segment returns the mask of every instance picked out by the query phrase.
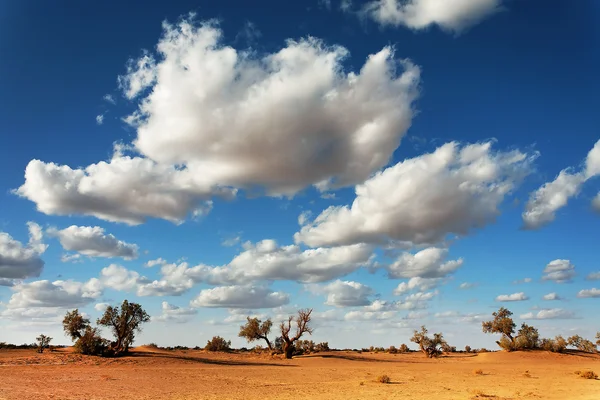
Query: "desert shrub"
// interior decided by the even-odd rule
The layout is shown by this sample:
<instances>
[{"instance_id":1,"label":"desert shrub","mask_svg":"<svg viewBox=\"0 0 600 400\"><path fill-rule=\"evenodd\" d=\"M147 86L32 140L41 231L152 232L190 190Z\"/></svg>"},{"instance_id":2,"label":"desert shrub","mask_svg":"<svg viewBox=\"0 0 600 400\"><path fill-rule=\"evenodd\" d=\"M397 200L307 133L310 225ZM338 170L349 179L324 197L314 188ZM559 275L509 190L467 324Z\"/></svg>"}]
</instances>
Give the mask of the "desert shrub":
<instances>
[{"instance_id":1,"label":"desert shrub","mask_svg":"<svg viewBox=\"0 0 600 400\"><path fill-rule=\"evenodd\" d=\"M159 347L156 343L152 342L153 343L146 344L145 347L146 347L154 349L159 349Z\"/></svg>"},{"instance_id":2,"label":"desert shrub","mask_svg":"<svg viewBox=\"0 0 600 400\"><path fill-rule=\"evenodd\" d=\"M472 349L470 349L472 348L468 345L465 346L465 351L466 353L470 353Z\"/></svg>"},{"instance_id":3,"label":"desert shrub","mask_svg":"<svg viewBox=\"0 0 600 400\"><path fill-rule=\"evenodd\" d=\"M377 379L377 380L379 383L388 384L391 382L391 378L387 375L380 375Z\"/></svg>"},{"instance_id":4,"label":"desert shrub","mask_svg":"<svg viewBox=\"0 0 600 400\"><path fill-rule=\"evenodd\" d=\"M127 353L131 345L134 341L136 332L141 332L141 325L151 320L149 316L139 303L130 303L125 299L121 306L108 306L105 311L102 317L97 320L97 325L109 327L115 337L115 341L110 344L110 352L119 355Z\"/></svg>"},{"instance_id":5,"label":"desert shrub","mask_svg":"<svg viewBox=\"0 0 600 400\"><path fill-rule=\"evenodd\" d=\"M539 347L544 350L553 352L562 353L566 349L567 345L567 341L560 335L555 337L555 339L542 339L540 342Z\"/></svg>"},{"instance_id":6,"label":"desert shrub","mask_svg":"<svg viewBox=\"0 0 600 400\"><path fill-rule=\"evenodd\" d=\"M409 347L405 344L401 344L401 346L399 348L399 352L404 353L406 353L410 351Z\"/></svg>"},{"instance_id":7,"label":"desert shrub","mask_svg":"<svg viewBox=\"0 0 600 400\"><path fill-rule=\"evenodd\" d=\"M428 332L425 326L421 326L421 331L414 331L414 335L410 340L415 343L418 344L422 352L429 358L438 357L442 354L441 348L447 346L447 342L443 339L443 335L440 333L435 333L432 337L428 337L427 334Z\"/></svg>"},{"instance_id":8,"label":"desert shrub","mask_svg":"<svg viewBox=\"0 0 600 400\"><path fill-rule=\"evenodd\" d=\"M392 354L396 354L398 353L398 349L393 345L389 347L388 352L388 353Z\"/></svg>"},{"instance_id":9,"label":"desert shrub","mask_svg":"<svg viewBox=\"0 0 600 400\"><path fill-rule=\"evenodd\" d=\"M478 353L486 353L489 351L485 348L482 348L478 350Z\"/></svg>"},{"instance_id":10,"label":"desert shrub","mask_svg":"<svg viewBox=\"0 0 600 400\"><path fill-rule=\"evenodd\" d=\"M481 369L477 369L472 372L476 375L483 375L483 370Z\"/></svg>"},{"instance_id":11,"label":"desert shrub","mask_svg":"<svg viewBox=\"0 0 600 400\"><path fill-rule=\"evenodd\" d=\"M298 340L295 346L296 346L296 352L303 354L307 354L314 353L315 351L315 343L311 340Z\"/></svg>"},{"instance_id":12,"label":"desert shrub","mask_svg":"<svg viewBox=\"0 0 600 400\"><path fill-rule=\"evenodd\" d=\"M533 349L537 349L539 344L539 334L537 329L524 323L523 323L520 328L517 336L515 340L515 349L522 350Z\"/></svg>"},{"instance_id":13,"label":"desert shrub","mask_svg":"<svg viewBox=\"0 0 600 400\"><path fill-rule=\"evenodd\" d=\"M295 342L300 339L302 335L306 333L311 334L313 333L313 329L310 325L311 319L312 309L302 309L298 311L297 316L290 316L287 321L281 322L280 326L281 336L283 343L283 351L287 359L291 359L294 353L295 347ZM296 328L294 334L291 336L292 323L295 322Z\"/></svg>"},{"instance_id":14,"label":"desert shrub","mask_svg":"<svg viewBox=\"0 0 600 400\"><path fill-rule=\"evenodd\" d=\"M594 372L590 370L586 371L575 371L575 375L576 374L583 378L588 379L598 379L598 375Z\"/></svg>"},{"instance_id":15,"label":"desert shrub","mask_svg":"<svg viewBox=\"0 0 600 400\"><path fill-rule=\"evenodd\" d=\"M322 343L318 343L315 347L315 351L318 352L325 352L330 351L329 344L328 346L328 342L320 342Z\"/></svg>"},{"instance_id":16,"label":"desert shrub","mask_svg":"<svg viewBox=\"0 0 600 400\"><path fill-rule=\"evenodd\" d=\"M600 332L597 332L595 339L596 337L596 345L599 346L600 346Z\"/></svg>"},{"instance_id":17,"label":"desert shrub","mask_svg":"<svg viewBox=\"0 0 600 400\"><path fill-rule=\"evenodd\" d=\"M513 351L517 350L516 345L514 340L512 340L505 336L503 336L500 340L495 343L497 343L499 347L507 351Z\"/></svg>"},{"instance_id":18,"label":"desert shrub","mask_svg":"<svg viewBox=\"0 0 600 400\"><path fill-rule=\"evenodd\" d=\"M223 338L219 336L214 336L211 340L207 341L207 345L205 346L205 350L210 351L216 352L221 351L230 351L231 341L227 341Z\"/></svg>"},{"instance_id":19,"label":"desert shrub","mask_svg":"<svg viewBox=\"0 0 600 400\"><path fill-rule=\"evenodd\" d=\"M238 336L246 339L249 343L258 340L264 339L270 351L272 347L270 340L268 338L272 325L271 319L267 319L267 320L263 322L257 318L253 318L247 317L247 323L241 326Z\"/></svg>"},{"instance_id":20,"label":"desert shrub","mask_svg":"<svg viewBox=\"0 0 600 400\"><path fill-rule=\"evenodd\" d=\"M581 351L585 352L592 353L596 352L596 345L592 342L586 339L585 339L578 335L575 335L568 338L567 341L568 346L574 347Z\"/></svg>"},{"instance_id":21,"label":"desert shrub","mask_svg":"<svg viewBox=\"0 0 600 400\"><path fill-rule=\"evenodd\" d=\"M52 338L43 334L41 334L36 338L37 344L37 351L42 354L44 350L49 347L49 345L52 340Z\"/></svg>"},{"instance_id":22,"label":"desert shrub","mask_svg":"<svg viewBox=\"0 0 600 400\"><path fill-rule=\"evenodd\" d=\"M98 329L88 326L83 333L77 340L74 345L75 352L86 355L112 355L112 352L109 352L108 348L110 344L108 340L102 338L99 333Z\"/></svg>"},{"instance_id":23,"label":"desert shrub","mask_svg":"<svg viewBox=\"0 0 600 400\"><path fill-rule=\"evenodd\" d=\"M509 347L514 350L514 337L513 337L516 326L511 317L513 313L502 306L497 312L492 313L494 319L491 321L486 321L482 322L482 329L484 333L498 333L502 335L502 339L496 343L502 348L505 349ZM512 342L509 346L507 341Z\"/></svg>"},{"instance_id":24,"label":"desert shrub","mask_svg":"<svg viewBox=\"0 0 600 400\"><path fill-rule=\"evenodd\" d=\"M366 353L370 352L370 349L368 348L363 348L362 347L361 352L366 352Z\"/></svg>"}]
</instances>

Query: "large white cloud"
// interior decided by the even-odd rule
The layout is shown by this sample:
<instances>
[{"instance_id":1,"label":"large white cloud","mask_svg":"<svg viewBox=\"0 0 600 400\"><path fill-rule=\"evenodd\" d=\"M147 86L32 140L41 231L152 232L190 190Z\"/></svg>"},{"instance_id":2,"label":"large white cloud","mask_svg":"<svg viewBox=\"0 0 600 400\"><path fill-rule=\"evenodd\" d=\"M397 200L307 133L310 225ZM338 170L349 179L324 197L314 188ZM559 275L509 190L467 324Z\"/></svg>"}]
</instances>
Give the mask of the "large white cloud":
<instances>
[{"instance_id":1,"label":"large white cloud","mask_svg":"<svg viewBox=\"0 0 600 400\"><path fill-rule=\"evenodd\" d=\"M413 29L423 29L434 24L447 31L459 32L475 24L499 10L502 0L375 0L366 4L362 11L380 25L403 26Z\"/></svg>"},{"instance_id":2,"label":"large white cloud","mask_svg":"<svg viewBox=\"0 0 600 400\"><path fill-rule=\"evenodd\" d=\"M137 290L140 285L149 283L148 279L141 276L138 272L127 269L119 265L112 264L102 269L100 275L100 282L106 287L120 291L130 291Z\"/></svg>"},{"instance_id":3,"label":"large white cloud","mask_svg":"<svg viewBox=\"0 0 600 400\"><path fill-rule=\"evenodd\" d=\"M79 226L73 225L69 227L61 230L51 229L47 230L48 234L58 237L63 248L68 251L74 251L90 257L121 257L127 260L138 258L138 246L134 244L130 244L119 240L112 234L106 234L103 228L96 226Z\"/></svg>"},{"instance_id":4,"label":"large white cloud","mask_svg":"<svg viewBox=\"0 0 600 400\"><path fill-rule=\"evenodd\" d=\"M499 212L498 207L505 197L529 171L533 156L529 157L519 151L493 152L491 142L462 146L452 141L440 147L432 153L405 160L378 173L363 184L356 186L356 197L351 206L332 206L325 210L313 221L303 226L295 236L296 242L303 242L310 246L333 245L357 243L380 243L390 241L407 241L421 244L441 241L450 233L465 235L475 228L480 228L494 221Z\"/></svg>"},{"instance_id":5,"label":"large white cloud","mask_svg":"<svg viewBox=\"0 0 600 400\"><path fill-rule=\"evenodd\" d=\"M241 285L243 286L223 286L202 290L198 296L189 303L193 307L235 308L255 309L266 308L275 308L289 303L289 295L282 292L275 292L265 287L257 286Z\"/></svg>"},{"instance_id":6,"label":"large white cloud","mask_svg":"<svg viewBox=\"0 0 600 400\"><path fill-rule=\"evenodd\" d=\"M581 170L576 172L571 168L567 168L561 171L553 181L545 183L538 189L530 194L529 200L522 215L525 229L537 229L546 225L554 220L557 211L567 205L569 199L579 194L582 186L587 180L600 175L600 139L595 144L586 157L585 164Z\"/></svg>"},{"instance_id":7,"label":"large white cloud","mask_svg":"<svg viewBox=\"0 0 600 400\"><path fill-rule=\"evenodd\" d=\"M337 280L324 286L312 285L308 285L308 290L316 294L324 294L328 296L325 304L338 307L342 307L365 306L370 304L369 296L373 295L373 289L368 286L358 282L352 281L345 281Z\"/></svg>"},{"instance_id":8,"label":"large white cloud","mask_svg":"<svg viewBox=\"0 0 600 400\"><path fill-rule=\"evenodd\" d=\"M496 297L496 301L501 302L523 301L530 299L529 298L524 292L517 292L519 293L515 293L507 295L500 295Z\"/></svg>"},{"instance_id":9,"label":"large white cloud","mask_svg":"<svg viewBox=\"0 0 600 400\"><path fill-rule=\"evenodd\" d=\"M23 279L31 277L39 277L44 266L44 262L40 257L45 251L47 247L42 241L42 231L39 225L30 221L28 224L29 232L29 241L26 246L11 237L8 233L0 232L0 281L4 282L4 285L12 285L12 280L17 279Z\"/></svg>"},{"instance_id":10,"label":"large white cloud","mask_svg":"<svg viewBox=\"0 0 600 400\"><path fill-rule=\"evenodd\" d=\"M136 148L144 155L161 163L182 164L208 182L239 187L263 187L271 194L293 194L311 184L322 189L351 185L363 181L387 163L411 123L413 113L412 104L418 94L419 68L406 61L398 62L389 46L369 56L359 72L346 72L342 64L349 52L341 46L329 46L315 38L288 41L280 51L260 56L253 52L236 50L223 44L221 30L213 23L184 20L175 25L165 23L163 35L156 46L157 55L145 54L138 60L131 60L127 73L119 79L125 95L131 99L139 97L139 109L126 120L137 128Z\"/></svg>"},{"instance_id":11,"label":"large white cloud","mask_svg":"<svg viewBox=\"0 0 600 400\"><path fill-rule=\"evenodd\" d=\"M79 282L68 280L64 281L60 280L52 282L45 280L36 281L29 283L23 283L15 285L12 289L14 293L11 297L8 303L8 308L51 307L71 308L84 306L92 302L102 294L103 287L101 282L97 278L93 278L86 282Z\"/></svg>"},{"instance_id":12,"label":"large white cloud","mask_svg":"<svg viewBox=\"0 0 600 400\"><path fill-rule=\"evenodd\" d=\"M550 280L555 282L560 283L570 282L575 275L575 266L568 260L560 259L556 259L547 264L543 271L544 275L542 276L542 280Z\"/></svg>"},{"instance_id":13,"label":"large white cloud","mask_svg":"<svg viewBox=\"0 0 600 400\"><path fill-rule=\"evenodd\" d=\"M445 261L448 251L447 249L431 247L425 249L413 254L407 252L403 253L391 264L386 267L390 278L440 278L448 275L460 267L463 263L463 259ZM419 285L423 286L423 282Z\"/></svg>"},{"instance_id":14,"label":"large white cloud","mask_svg":"<svg viewBox=\"0 0 600 400\"><path fill-rule=\"evenodd\" d=\"M571 311L558 308L551 309L545 309L541 310L535 314L531 312L524 314L520 315L520 319L535 319L539 320L546 319L567 319L574 318L575 314Z\"/></svg>"},{"instance_id":15,"label":"large white cloud","mask_svg":"<svg viewBox=\"0 0 600 400\"><path fill-rule=\"evenodd\" d=\"M142 223L149 217L161 218L177 223L183 221L187 215L198 208L202 208L202 201L214 195L229 197L234 194L235 190L215 186L207 182L202 175L183 168L156 163L146 158L125 156L117 149L111 160L90 165L84 168L73 169L69 166L35 160L30 161L25 170L25 183L14 192L34 202L40 212L51 215L62 215L83 214L114 222L122 222L133 225Z\"/></svg>"}]
</instances>

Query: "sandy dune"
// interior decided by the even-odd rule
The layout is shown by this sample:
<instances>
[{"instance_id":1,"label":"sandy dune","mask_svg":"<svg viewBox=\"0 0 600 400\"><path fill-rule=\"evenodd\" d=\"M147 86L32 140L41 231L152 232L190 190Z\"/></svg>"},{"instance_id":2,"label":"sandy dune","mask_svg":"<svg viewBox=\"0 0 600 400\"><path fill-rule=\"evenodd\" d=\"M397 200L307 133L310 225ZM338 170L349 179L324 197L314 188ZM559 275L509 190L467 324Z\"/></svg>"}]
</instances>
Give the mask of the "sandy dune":
<instances>
[{"instance_id":1,"label":"sandy dune","mask_svg":"<svg viewBox=\"0 0 600 400\"><path fill-rule=\"evenodd\" d=\"M392 355L343 352L323 353L286 360L253 354L212 354L201 351L164 351L138 348L130 356L118 359L76 356L67 349L40 355L31 350L0 351L0 399L256 399L301 399L305 398L336 399L565 399L600 400L600 380L586 380L576 375L574 371L591 369L600 374L600 355L572 354L567 355L538 352L458 354L431 361L418 353ZM391 376L391 384L379 384L375 379L382 374ZM474 373L478 369L482 369L483 375Z\"/></svg>"}]
</instances>

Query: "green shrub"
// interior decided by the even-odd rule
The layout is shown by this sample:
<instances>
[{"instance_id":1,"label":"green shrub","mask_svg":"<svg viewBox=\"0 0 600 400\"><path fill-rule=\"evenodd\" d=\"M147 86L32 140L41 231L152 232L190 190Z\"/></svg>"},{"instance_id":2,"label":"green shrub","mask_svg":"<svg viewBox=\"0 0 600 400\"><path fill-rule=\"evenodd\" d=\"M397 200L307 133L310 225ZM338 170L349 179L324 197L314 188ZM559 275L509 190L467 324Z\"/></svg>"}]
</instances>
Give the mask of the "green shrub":
<instances>
[{"instance_id":1,"label":"green shrub","mask_svg":"<svg viewBox=\"0 0 600 400\"><path fill-rule=\"evenodd\" d=\"M205 345L205 350L210 351L216 352L221 351L230 351L231 341L227 341L223 338L219 336L215 336L210 340L208 341L206 347Z\"/></svg>"}]
</instances>

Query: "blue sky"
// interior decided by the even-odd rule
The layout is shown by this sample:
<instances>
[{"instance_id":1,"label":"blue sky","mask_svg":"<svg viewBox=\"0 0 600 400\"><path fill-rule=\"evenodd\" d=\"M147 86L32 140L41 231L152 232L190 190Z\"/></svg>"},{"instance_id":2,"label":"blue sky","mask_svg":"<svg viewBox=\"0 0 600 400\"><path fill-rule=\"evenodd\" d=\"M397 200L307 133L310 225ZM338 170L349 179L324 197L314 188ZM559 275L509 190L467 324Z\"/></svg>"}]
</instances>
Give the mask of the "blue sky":
<instances>
[{"instance_id":1,"label":"blue sky","mask_svg":"<svg viewBox=\"0 0 600 400\"><path fill-rule=\"evenodd\" d=\"M72 3L25 0L0 5L0 207L0 341L29 342L42 331L65 343L59 323L65 310L77 307L95 319L106 303L139 300L154 318L139 338L139 343L200 345L217 333L242 346L236 331L247 314L280 320L302 306L315 308L315 339L339 348L407 343L413 329L423 324L446 335L453 345L494 348L496 338L481 333L481 321L502 305L512 310L518 322L535 324L545 336L577 333L590 337L600 328L592 317L600 299L600 269L596 247L600 207L600 154L598 108L599 35L597 2L490 0L438 2L434 0L352 2L335 0L279 2L203 1Z\"/></svg>"}]
</instances>

